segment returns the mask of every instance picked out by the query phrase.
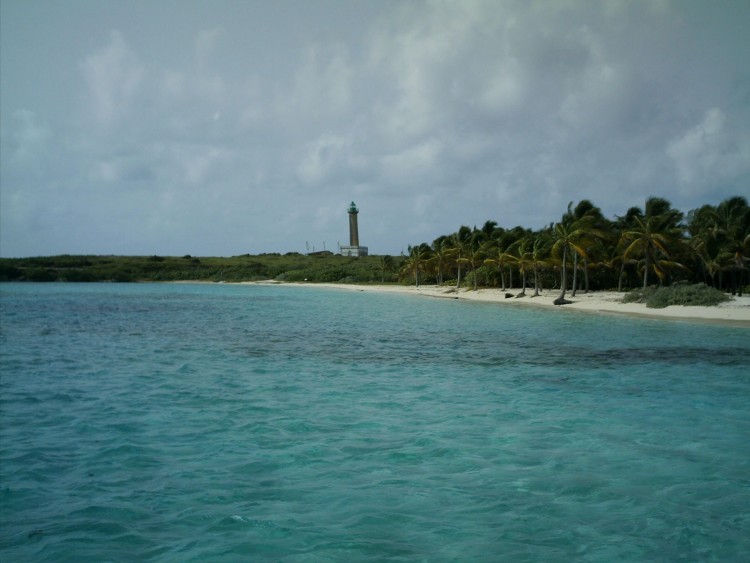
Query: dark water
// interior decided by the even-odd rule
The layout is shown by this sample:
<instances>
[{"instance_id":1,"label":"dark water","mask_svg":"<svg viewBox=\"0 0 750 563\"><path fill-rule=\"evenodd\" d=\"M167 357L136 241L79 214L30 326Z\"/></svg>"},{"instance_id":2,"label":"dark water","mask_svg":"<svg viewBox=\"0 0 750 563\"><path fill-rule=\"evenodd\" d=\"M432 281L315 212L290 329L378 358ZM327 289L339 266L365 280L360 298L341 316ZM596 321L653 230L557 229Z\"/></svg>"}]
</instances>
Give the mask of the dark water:
<instances>
[{"instance_id":1,"label":"dark water","mask_svg":"<svg viewBox=\"0 0 750 563\"><path fill-rule=\"evenodd\" d=\"M253 561L614 561L745 561L750 559L750 330L317 288L214 285L2 284L0 288L0 561L80 560Z\"/></svg>"}]
</instances>

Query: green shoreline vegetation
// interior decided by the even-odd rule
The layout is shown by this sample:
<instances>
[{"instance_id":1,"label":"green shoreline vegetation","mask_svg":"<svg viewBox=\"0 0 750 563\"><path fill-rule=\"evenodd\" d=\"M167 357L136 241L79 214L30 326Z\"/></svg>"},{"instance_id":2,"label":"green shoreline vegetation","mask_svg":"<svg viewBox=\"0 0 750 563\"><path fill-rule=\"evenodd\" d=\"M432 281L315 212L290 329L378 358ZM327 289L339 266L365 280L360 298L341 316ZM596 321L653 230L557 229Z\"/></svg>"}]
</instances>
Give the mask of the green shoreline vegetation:
<instances>
[{"instance_id":1,"label":"green shoreline vegetation","mask_svg":"<svg viewBox=\"0 0 750 563\"><path fill-rule=\"evenodd\" d=\"M584 199L574 206L571 202L559 221L537 231L519 226L506 228L488 220L481 228L462 226L455 232L440 236L431 242L409 246L406 256L345 257L328 252L245 255L231 257L93 256L66 255L46 257L0 258L0 281L139 282L199 281L222 282L264 281L307 282L433 284L470 288L493 287L503 290L522 287L520 296L545 288L560 291L557 304L563 304L578 291L602 290L633 291L627 300L644 302L652 308L675 304L717 304L725 293L740 294L747 292L750 281L750 207L744 197L735 196L714 205L705 205L686 214L673 208L665 198L650 197L643 208L632 207L623 215L608 220L592 202Z\"/></svg>"}]
</instances>

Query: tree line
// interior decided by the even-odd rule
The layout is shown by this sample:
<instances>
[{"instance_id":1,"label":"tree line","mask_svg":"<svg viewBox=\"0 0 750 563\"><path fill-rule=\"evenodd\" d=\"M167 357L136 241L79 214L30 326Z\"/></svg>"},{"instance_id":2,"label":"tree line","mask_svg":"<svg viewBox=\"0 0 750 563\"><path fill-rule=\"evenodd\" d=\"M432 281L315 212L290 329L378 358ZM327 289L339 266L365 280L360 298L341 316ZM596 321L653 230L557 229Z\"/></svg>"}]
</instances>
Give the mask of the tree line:
<instances>
[{"instance_id":1,"label":"tree line","mask_svg":"<svg viewBox=\"0 0 750 563\"><path fill-rule=\"evenodd\" d=\"M560 220L536 231L519 226L507 229L488 219L481 228L462 226L455 232L440 236L432 242L409 246L399 271L400 278L416 285L423 283L454 283L457 289L464 283L476 289L481 285L502 288L521 287L518 297L533 289L533 296L538 296L542 288L560 290L555 303L564 304L568 294L575 296L577 291L644 288L651 284L666 285L682 281L705 284L729 293L742 295L743 287L750 282L750 207L744 197L737 196L726 199L717 205L704 205L685 214L674 208L668 200L658 197L649 197L643 207L632 207L612 220L605 218L600 209L589 200L581 200L575 207L571 201Z\"/></svg>"}]
</instances>

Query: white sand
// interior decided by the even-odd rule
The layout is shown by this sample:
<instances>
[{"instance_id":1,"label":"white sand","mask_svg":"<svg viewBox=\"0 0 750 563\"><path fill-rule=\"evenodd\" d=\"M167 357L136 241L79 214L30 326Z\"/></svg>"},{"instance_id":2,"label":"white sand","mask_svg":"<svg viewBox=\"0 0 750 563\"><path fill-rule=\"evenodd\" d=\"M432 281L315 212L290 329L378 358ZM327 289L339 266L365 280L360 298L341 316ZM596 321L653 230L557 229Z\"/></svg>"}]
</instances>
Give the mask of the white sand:
<instances>
[{"instance_id":1,"label":"white sand","mask_svg":"<svg viewBox=\"0 0 750 563\"><path fill-rule=\"evenodd\" d=\"M580 291L573 298L569 291L565 296L572 303L557 307L553 303L560 291L550 290L543 291L541 296L532 298L533 290L527 289L525 297L505 298L506 293L518 294L520 289L502 291L498 289L482 289L476 290L463 288L459 290L442 286L426 285L419 286L327 284L292 284L301 286L326 287L355 291L393 292L412 295L443 298L453 298L496 303L512 306L535 306L553 308L557 310L571 310L584 311L686 321L716 323L750 328L750 296L735 297L730 301L714 307L696 306L671 306L661 309L653 309L639 303L622 303L623 293L601 291L586 293Z\"/></svg>"}]
</instances>

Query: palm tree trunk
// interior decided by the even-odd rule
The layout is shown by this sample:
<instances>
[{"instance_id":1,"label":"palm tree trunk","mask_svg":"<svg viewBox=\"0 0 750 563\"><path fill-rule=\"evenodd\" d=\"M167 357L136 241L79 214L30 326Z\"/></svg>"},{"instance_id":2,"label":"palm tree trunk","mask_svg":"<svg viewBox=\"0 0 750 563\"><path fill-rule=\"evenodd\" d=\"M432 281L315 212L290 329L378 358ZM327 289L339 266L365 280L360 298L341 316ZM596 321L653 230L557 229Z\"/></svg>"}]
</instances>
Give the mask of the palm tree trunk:
<instances>
[{"instance_id":1,"label":"palm tree trunk","mask_svg":"<svg viewBox=\"0 0 750 563\"><path fill-rule=\"evenodd\" d=\"M521 272L522 274L522 287L521 292L515 297L524 297L526 294L525 289L526 291L526 273L525 269Z\"/></svg>"},{"instance_id":2,"label":"palm tree trunk","mask_svg":"<svg viewBox=\"0 0 750 563\"><path fill-rule=\"evenodd\" d=\"M578 256L577 252L573 252L573 270L572 291L571 296L574 297L576 296L577 288L577 284L578 262Z\"/></svg>"},{"instance_id":3,"label":"palm tree trunk","mask_svg":"<svg viewBox=\"0 0 750 563\"><path fill-rule=\"evenodd\" d=\"M622 292L622 288L623 278L625 270L625 262L624 259L621 265L620 272L618 280L618 292Z\"/></svg>"},{"instance_id":4,"label":"palm tree trunk","mask_svg":"<svg viewBox=\"0 0 750 563\"><path fill-rule=\"evenodd\" d=\"M647 287L648 274L649 262L649 255L648 250L645 254L644 274L643 281L643 289L644 291Z\"/></svg>"},{"instance_id":5,"label":"palm tree trunk","mask_svg":"<svg viewBox=\"0 0 750 563\"><path fill-rule=\"evenodd\" d=\"M567 245L563 247L562 267L561 280L561 292L557 299L553 303L557 305L561 305L566 303L565 297L566 291L566 279L567 273L566 269L567 255Z\"/></svg>"},{"instance_id":6,"label":"palm tree trunk","mask_svg":"<svg viewBox=\"0 0 750 563\"><path fill-rule=\"evenodd\" d=\"M585 288L584 293L588 293L589 291L589 282L588 263L587 258L584 257L583 264L584 272Z\"/></svg>"}]
</instances>

